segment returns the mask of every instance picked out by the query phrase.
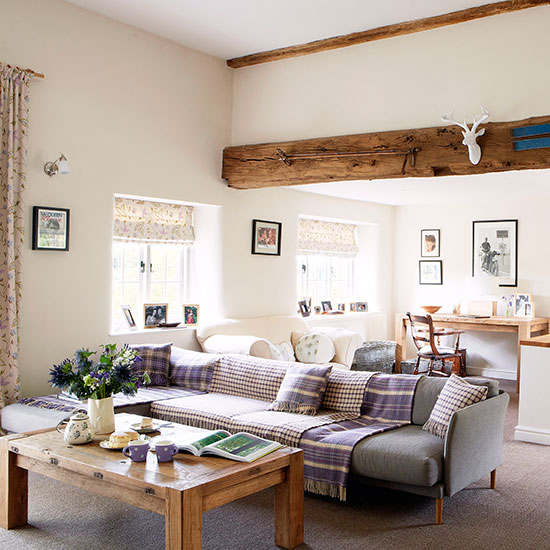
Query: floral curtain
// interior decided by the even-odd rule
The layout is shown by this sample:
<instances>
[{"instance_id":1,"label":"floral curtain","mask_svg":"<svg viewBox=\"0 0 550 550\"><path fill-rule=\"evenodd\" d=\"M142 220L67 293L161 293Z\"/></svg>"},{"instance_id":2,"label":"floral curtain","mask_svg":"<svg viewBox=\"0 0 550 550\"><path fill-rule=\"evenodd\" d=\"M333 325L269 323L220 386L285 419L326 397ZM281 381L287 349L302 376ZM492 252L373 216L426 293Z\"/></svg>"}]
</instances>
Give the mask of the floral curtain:
<instances>
[{"instance_id":1,"label":"floral curtain","mask_svg":"<svg viewBox=\"0 0 550 550\"><path fill-rule=\"evenodd\" d=\"M154 242L189 245L194 242L193 213L193 207L181 204L163 203L129 198L115 197L113 237L117 240L139 242Z\"/></svg>"},{"instance_id":2,"label":"floral curtain","mask_svg":"<svg viewBox=\"0 0 550 550\"><path fill-rule=\"evenodd\" d=\"M26 175L26 146L28 134L29 99L29 83L33 75L0 63L0 119L1 135L0 158L0 188L1 192L0 229L0 408L17 400L20 392L20 375L18 367L19 339L19 312L21 296L21 252L24 235L24 215L22 197Z\"/></svg>"},{"instance_id":3,"label":"floral curtain","mask_svg":"<svg viewBox=\"0 0 550 550\"><path fill-rule=\"evenodd\" d=\"M352 224L348 224L309 219L300 219L299 223L298 238L298 253L312 255L327 255L345 257L356 257L358 250L355 234L356 234L356 226Z\"/></svg>"}]
</instances>

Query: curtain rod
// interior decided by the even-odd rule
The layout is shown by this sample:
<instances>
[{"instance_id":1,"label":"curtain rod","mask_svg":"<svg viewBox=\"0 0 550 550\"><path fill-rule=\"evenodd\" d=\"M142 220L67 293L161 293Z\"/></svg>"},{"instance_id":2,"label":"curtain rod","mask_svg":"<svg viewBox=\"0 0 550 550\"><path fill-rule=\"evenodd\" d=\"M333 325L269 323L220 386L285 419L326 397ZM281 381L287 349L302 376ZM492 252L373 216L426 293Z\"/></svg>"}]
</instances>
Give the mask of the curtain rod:
<instances>
[{"instance_id":1,"label":"curtain rod","mask_svg":"<svg viewBox=\"0 0 550 550\"><path fill-rule=\"evenodd\" d=\"M45 76L44 74L36 72L31 69L24 69L20 67L16 66L15 67L9 64L6 66L9 68L14 68L17 70L31 74L35 77L43 79Z\"/></svg>"}]
</instances>

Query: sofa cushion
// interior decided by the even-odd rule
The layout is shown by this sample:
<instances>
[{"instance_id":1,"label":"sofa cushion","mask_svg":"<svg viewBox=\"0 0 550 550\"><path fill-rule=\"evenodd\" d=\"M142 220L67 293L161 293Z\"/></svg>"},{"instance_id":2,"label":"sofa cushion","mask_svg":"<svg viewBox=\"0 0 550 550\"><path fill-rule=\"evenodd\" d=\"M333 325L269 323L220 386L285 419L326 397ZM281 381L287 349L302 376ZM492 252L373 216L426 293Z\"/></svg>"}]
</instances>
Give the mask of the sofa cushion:
<instances>
[{"instance_id":1,"label":"sofa cushion","mask_svg":"<svg viewBox=\"0 0 550 550\"><path fill-rule=\"evenodd\" d=\"M421 376L416 388L413 405L412 418L413 424L422 425L427 421L436 402L440 392L447 382L447 378ZM499 381L480 377L465 377L464 380L471 384L485 386L488 388L487 399L498 395L499 389Z\"/></svg>"},{"instance_id":2,"label":"sofa cushion","mask_svg":"<svg viewBox=\"0 0 550 550\"><path fill-rule=\"evenodd\" d=\"M300 338L295 348L295 352L297 360L303 363L313 363L318 364L329 363L335 355L335 348L331 339L326 335L314 333L308 333Z\"/></svg>"},{"instance_id":3,"label":"sofa cushion","mask_svg":"<svg viewBox=\"0 0 550 550\"><path fill-rule=\"evenodd\" d=\"M234 354L247 355L269 359L273 358L269 340L249 335L230 335L216 334L203 341L201 345L204 352L216 354Z\"/></svg>"},{"instance_id":4,"label":"sofa cushion","mask_svg":"<svg viewBox=\"0 0 550 550\"><path fill-rule=\"evenodd\" d=\"M328 380L326 389L321 406L323 409L356 413L359 417L364 399L366 387L369 380L375 373L373 372L352 372L345 370L341 370L333 369Z\"/></svg>"},{"instance_id":5,"label":"sofa cushion","mask_svg":"<svg viewBox=\"0 0 550 550\"><path fill-rule=\"evenodd\" d=\"M209 391L215 393L229 394L271 402L276 398L279 388L289 366L295 364L239 355L224 355L216 362Z\"/></svg>"},{"instance_id":6,"label":"sofa cushion","mask_svg":"<svg viewBox=\"0 0 550 550\"><path fill-rule=\"evenodd\" d=\"M275 360L286 361L291 362L295 362L294 348L289 341L285 341L278 344L270 344L272 356L271 358Z\"/></svg>"},{"instance_id":7,"label":"sofa cushion","mask_svg":"<svg viewBox=\"0 0 550 550\"><path fill-rule=\"evenodd\" d=\"M271 403L232 395L209 393L194 396L157 401L151 405L151 415L159 419L211 429L224 429L233 430L232 418L244 414L267 410Z\"/></svg>"},{"instance_id":8,"label":"sofa cushion","mask_svg":"<svg viewBox=\"0 0 550 550\"><path fill-rule=\"evenodd\" d=\"M215 362L219 357L219 355L199 352L188 350L173 346L170 359L169 377L171 385L183 387L200 391L207 391L211 381Z\"/></svg>"},{"instance_id":9,"label":"sofa cushion","mask_svg":"<svg viewBox=\"0 0 550 550\"><path fill-rule=\"evenodd\" d=\"M270 410L290 412L309 415L316 414L321 404L326 389L327 383L332 367L318 366L300 366L296 365L288 368L280 387L275 401L270 405Z\"/></svg>"},{"instance_id":10,"label":"sofa cushion","mask_svg":"<svg viewBox=\"0 0 550 550\"><path fill-rule=\"evenodd\" d=\"M332 360L345 366L349 369L351 366L354 358L355 352L362 344L362 338L360 334L340 327L313 327L308 331L311 333L319 333L329 337L334 345L335 350L335 354Z\"/></svg>"},{"instance_id":11,"label":"sofa cushion","mask_svg":"<svg viewBox=\"0 0 550 550\"><path fill-rule=\"evenodd\" d=\"M355 446L352 455L350 473L395 482L430 487L443 479L443 461L444 441L440 438L423 431L420 426L410 425L365 438Z\"/></svg>"},{"instance_id":12,"label":"sofa cushion","mask_svg":"<svg viewBox=\"0 0 550 550\"><path fill-rule=\"evenodd\" d=\"M167 344L152 344L134 345L128 346L132 349L137 351L139 356L142 360L135 363L133 368L138 374L148 373L151 379L150 385L157 386L169 386L169 368L172 342Z\"/></svg>"},{"instance_id":13,"label":"sofa cushion","mask_svg":"<svg viewBox=\"0 0 550 550\"><path fill-rule=\"evenodd\" d=\"M423 425L422 429L439 437L444 438L446 434L452 414L456 411L476 403L485 399L487 394L487 387L472 385L456 375L452 374L442 390L439 396L427 422Z\"/></svg>"}]
</instances>

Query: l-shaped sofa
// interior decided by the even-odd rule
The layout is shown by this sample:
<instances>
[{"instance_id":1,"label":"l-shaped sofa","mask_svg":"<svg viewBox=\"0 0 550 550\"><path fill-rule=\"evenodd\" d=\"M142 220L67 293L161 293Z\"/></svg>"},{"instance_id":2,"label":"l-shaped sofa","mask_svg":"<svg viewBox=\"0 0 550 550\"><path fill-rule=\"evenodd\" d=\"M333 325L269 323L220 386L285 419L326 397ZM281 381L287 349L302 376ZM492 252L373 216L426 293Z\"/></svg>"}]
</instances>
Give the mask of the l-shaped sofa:
<instances>
[{"instance_id":1,"label":"l-shaped sofa","mask_svg":"<svg viewBox=\"0 0 550 550\"><path fill-rule=\"evenodd\" d=\"M424 376L375 374L371 380L395 376L414 378L417 382L411 402L410 423L385 432L369 436L358 442L352 450L348 482L382 486L436 498L436 524L442 523L443 497L449 497L486 475L491 474L491 488L495 487L495 470L503 461L503 432L505 412L509 399L507 394L499 390L497 382L483 379L467 378L468 383L488 386L487 399L459 410L452 415L447 435L444 439L422 430L447 379L429 378ZM172 347L169 371L170 386L160 388L142 388L135 397L116 396L115 403L116 412L132 412L170 421L181 422L199 427L212 428L240 429L263 435L258 429L257 415L269 408L278 388L277 383L262 384L263 370L272 374L280 368L280 383L290 363L254 357L215 355ZM38 398L38 405L29 400L5 407L2 417L3 427L11 431L20 431L22 415L39 413L41 418L54 423L70 414L70 404L55 397ZM217 373L217 392L212 392L211 383L222 358L238 357L240 364L249 365L256 378L244 389L235 389L235 380L224 380L225 373ZM328 380L341 381L366 374L338 369L333 371ZM319 414L328 414L321 403ZM332 408L331 413L339 413Z\"/></svg>"}]
</instances>

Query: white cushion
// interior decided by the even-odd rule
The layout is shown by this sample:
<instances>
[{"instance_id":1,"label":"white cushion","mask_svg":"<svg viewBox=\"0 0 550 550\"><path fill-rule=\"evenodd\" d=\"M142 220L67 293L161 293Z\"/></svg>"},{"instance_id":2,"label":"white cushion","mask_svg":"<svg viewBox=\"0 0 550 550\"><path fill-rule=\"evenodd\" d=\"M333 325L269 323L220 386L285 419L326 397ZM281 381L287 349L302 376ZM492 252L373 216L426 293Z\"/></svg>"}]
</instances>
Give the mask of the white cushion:
<instances>
[{"instance_id":1,"label":"white cushion","mask_svg":"<svg viewBox=\"0 0 550 550\"><path fill-rule=\"evenodd\" d=\"M440 346L436 346L436 348L440 354L455 354L455 349L450 347ZM426 354L433 354L433 351L430 345L424 345L419 351L419 353Z\"/></svg>"},{"instance_id":2,"label":"white cushion","mask_svg":"<svg viewBox=\"0 0 550 550\"><path fill-rule=\"evenodd\" d=\"M331 339L326 335L318 333L308 333L301 337L298 342L295 349L296 357L301 363L329 363L333 358L335 354L335 347Z\"/></svg>"},{"instance_id":3,"label":"white cushion","mask_svg":"<svg viewBox=\"0 0 550 550\"><path fill-rule=\"evenodd\" d=\"M362 338L360 334L356 332L339 327L323 327L313 327L308 331L311 333L319 333L329 337L333 343L335 348L334 362L340 363L347 368L351 368L356 350L362 346Z\"/></svg>"},{"instance_id":4,"label":"white cushion","mask_svg":"<svg viewBox=\"0 0 550 550\"><path fill-rule=\"evenodd\" d=\"M279 343L289 340L291 331L302 332L307 332L307 326L303 318L296 315L279 315L245 319L226 319L216 323L208 325L199 325L196 329L196 336L198 341L201 345L208 338L217 334L238 336L243 335L252 335L260 338L264 338L274 343Z\"/></svg>"},{"instance_id":5,"label":"white cushion","mask_svg":"<svg viewBox=\"0 0 550 550\"><path fill-rule=\"evenodd\" d=\"M204 352L209 353L225 354L230 353L253 356L268 359L272 358L271 344L268 340L252 336L235 336L216 334L204 340L201 344Z\"/></svg>"},{"instance_id":6,"label":"white cushion","mask_svg":"<svg viewBox=\"0 0 550 550\"><path fill-rule=\"evenodd\" d=\"M294 350L289 340L278 344L270 344L272 356L271 358L275 360L285 361L290 362L294 362L295 360Z\"/></svg>"}]
</instances>

